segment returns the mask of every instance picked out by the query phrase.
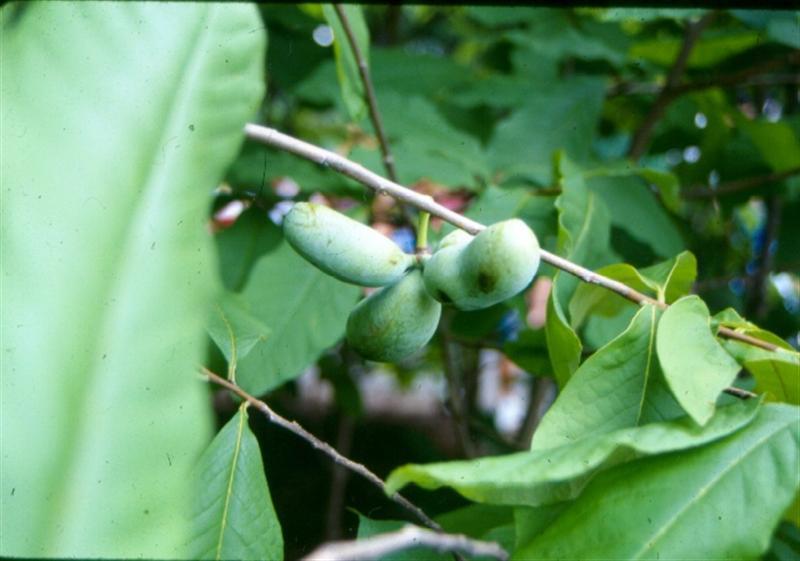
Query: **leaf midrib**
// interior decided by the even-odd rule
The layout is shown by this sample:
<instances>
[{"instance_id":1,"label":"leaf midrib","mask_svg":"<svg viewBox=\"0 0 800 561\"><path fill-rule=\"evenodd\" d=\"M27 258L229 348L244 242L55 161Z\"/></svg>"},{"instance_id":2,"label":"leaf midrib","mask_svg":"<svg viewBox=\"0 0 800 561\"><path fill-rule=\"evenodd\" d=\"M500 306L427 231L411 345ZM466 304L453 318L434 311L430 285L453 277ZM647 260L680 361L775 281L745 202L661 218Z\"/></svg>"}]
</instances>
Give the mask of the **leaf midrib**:
<instances>
[{"instance_id":1,"label":"leaf midrib","mask_svg":"<svg viewBox=\"0 0 800 561\"><path fill-rule=\"evenodd\" d=\"M215 560L219 561L221 558L225 530L227 526L227 521L235 477L244 429L244 424L246 420L246 415L247 401L240 406L239 415L239 421L233 455L232 454L231 464L224 502L223 510L220 525L215 556Z\"/></svg>"}]
</instances>

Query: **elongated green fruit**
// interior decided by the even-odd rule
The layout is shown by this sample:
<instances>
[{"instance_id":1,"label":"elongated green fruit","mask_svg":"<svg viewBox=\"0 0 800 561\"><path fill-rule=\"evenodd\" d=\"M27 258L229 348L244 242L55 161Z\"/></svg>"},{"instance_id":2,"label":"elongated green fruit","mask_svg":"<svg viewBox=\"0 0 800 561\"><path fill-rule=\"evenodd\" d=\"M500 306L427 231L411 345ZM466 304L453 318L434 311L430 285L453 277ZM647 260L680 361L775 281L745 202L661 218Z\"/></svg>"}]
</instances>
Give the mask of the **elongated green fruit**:
<instances>
[{"instance_id":1,"label":"elongated green fruit","mask_svg":"<svg viewBox=\"0 0 800 561\"><path fill-rule=\"evenodd\" d=\"M295 204L290 212L284 217L283 226L285 237L297 252L321 270L342 281L363 286L384 286L397 281L414 262L414 257L405 253L392 240L369 227L323 205L302 202Z\"/></svg>"},{"instance_id":2,"label":"elongated green fruit","mask_svg":"<svg viewBox=\"0 0 800 561\"><path fill-rule=\"evenodd\" d=\"M365 299L354 308L348 319L346 330L347 341L353 349L366 359L382 362L394 362L406 357L423 347L432 337L436 330L441 314L441 305L426 292L420 271L412 270L396 283L390 286L382 288Z\"/></svg>"},{"instance_id":3,"label":"elongated green fruit","mask_svg":"<svg viewBox=\"0 0 800 561\"><path fill-rule=\"evenodd\" d=\"M453 243L436 252L425 265L425 287L433 297L443 302L449 302L458 308L464 310L482 309L503 301L517 294L529 284L538 269L540 258L540 248L536 236L526 224L517 218L494 224L481 232L467 243Z\"/></svg>"}]
</instances>

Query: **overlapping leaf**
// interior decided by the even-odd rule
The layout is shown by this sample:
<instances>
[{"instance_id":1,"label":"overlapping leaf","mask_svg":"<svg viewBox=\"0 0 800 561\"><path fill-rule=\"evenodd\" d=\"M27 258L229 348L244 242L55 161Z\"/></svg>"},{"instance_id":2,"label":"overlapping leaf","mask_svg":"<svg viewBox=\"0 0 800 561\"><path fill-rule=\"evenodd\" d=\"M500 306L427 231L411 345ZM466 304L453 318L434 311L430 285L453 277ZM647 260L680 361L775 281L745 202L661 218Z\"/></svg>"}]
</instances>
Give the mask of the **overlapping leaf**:
<instances>
[{"instance_id":1,"label":"overlapping leaf","mask_svg":"<svg viewBox=\"0 0 800 561\"><path fill-rule=\"evenodd\" d=\"M578 499L562 508L553 522L543 528L515 551L512 559L707 559L757 559L768 547L771 534L800 485L800 412L795 406L765 405L749 425L728 437L706 446L628 463L600 474L591 482Z\"/></svg>"},{"instance_id":2,"label":"overlapping leaf","mask_svg":"<svg viewBox=\"0 0 800 561\"><path fill-rule=\"evenodd\" d=\"M654 421L680 417L684 413L669 393L660 370L655 350L657 325L660 313L652 304L641 308L625 331L586 360L573 375L539 425L533 438L532 449L537 450L561 446L589 437L611 432L619 429L639 426Z\"/></svg>"},{"instance_id":3,"label":"overlapping leaf","mask_svg":"<svg viewBox=\"0 0 800 561\"><path fill-rule=\"evenodd\" d=\"M676 399L695 421L702 425L713 415L717 398L722 391L733 382L740 369L739 365L724 349L711 332L708 309L703 301L696 296L687 296L672 304L663 314L658 327L656 343L659 361L669 388Z\"/></svg>"},{"instance_id":4,"label":"overlapping leaf","mask_svg":"<svg viewBox=\"0 0 800 561\"><path fill-rule=\"evenodd\" d=\"M449 486L470 500L483 503L532 506L556 503L576 497L597 471L638 457L694 448L714 441L740 429L752 420L759 404L755 399L719 408L705 427L699 427L688 417L590 436L566 445L495 457L486 457L473 460L403 466L393 471L387 481L388 492L392 492L411 482L427 489Z\"/></svg>"},{"instance_id":5,"label":"overlapping leaf","mask_svg":"<svg viewBox=\"0 0 800 561\"><path fill-rule=\"evenodd\" d=\"M559 211L558 228L558 253L573 261L590 268L604 264L610 254L609 245L610 225L608 213L599 197L587 189L579 172L562 154L557 157L557 168L561 178L562 193L555 202ZM557 381L563 386L579 365L582 346L580 340L570 325L567 315L567 305L578 283L578 279L560 272L555 275L548 304L546 332L551 361Z\"/></svg>"}]
</instances>

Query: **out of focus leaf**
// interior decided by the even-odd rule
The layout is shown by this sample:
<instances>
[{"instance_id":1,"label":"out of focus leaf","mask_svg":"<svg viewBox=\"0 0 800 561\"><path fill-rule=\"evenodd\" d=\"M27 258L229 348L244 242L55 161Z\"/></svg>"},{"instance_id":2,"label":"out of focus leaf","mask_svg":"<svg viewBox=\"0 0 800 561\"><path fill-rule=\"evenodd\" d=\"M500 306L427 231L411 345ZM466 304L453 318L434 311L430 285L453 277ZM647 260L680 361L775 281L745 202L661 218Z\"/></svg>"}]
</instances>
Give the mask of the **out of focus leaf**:
<instances>
[{"instance_id":1,"label":"out of focus leaf","mask_svg":"<svg viewBox=\"0 0 800 561\"><path fill-rule=\"evenodd\" d=\"M237 375L240 384L252 394L260 395L295 377L316 360L323 351L336 343L343 336L347 316L357 300L359 289L330 277L299 256L284 240L276 250L262 257L256 264L242 293L253 315L272 329L272 334L265 342L257 346L238 364Z\"/></svg>"},{"instance_id":2,"label":"out of focus leaf","mask_svg":"<svg viewBox=\"0 0 800 561\"><path fill-rule=\"evenodd\" d=\"M245 5L86 2L27 4L12 18L13 5L2 6L2 149L3 357L2 394L2 492L0 496L0 553L3 557L166 558L182 557L190 528L187 514L195 490L189 471L211 433L211 419L204 388L194 376L206 345L204 328L215 285L212 241L205 228L210 196L241 144L243 124L254 115L262 97L265 35L255 7Z\"/></svg>"},{"instance_id":3,"label":"out of focus leaf","mask_svg":"<svg viewBox=\"0 0 800 561\"><path fill-rule=\"evenodd\" d=\"M358 63L341 22L332 4L323 4L322 8L325 19L333 31L334 39L334 49L338 79L344 104L353 120L359 120L366 112L365 92L364 85L359 73ZM369 31L365 22L361 6L355 5L339 5L345 14L350 28L363 58L368 64L369 58Z\"/></svg>"},{"instance_id":4,"label":"out of focus leaf","mask_svg":"<svg viewBox=\"0 0 800 561\"><path fill-rule=\"evenodd\" d=\"M499 124L487 148L492 168L506 176L526 175L545 183L549 180L553 153L562 148L570 159L581 161L588 157L606 88L602 81L594 78L576 77L565 81L542 85L529 93L526 103Z\"/></svg>"}]
</instances>

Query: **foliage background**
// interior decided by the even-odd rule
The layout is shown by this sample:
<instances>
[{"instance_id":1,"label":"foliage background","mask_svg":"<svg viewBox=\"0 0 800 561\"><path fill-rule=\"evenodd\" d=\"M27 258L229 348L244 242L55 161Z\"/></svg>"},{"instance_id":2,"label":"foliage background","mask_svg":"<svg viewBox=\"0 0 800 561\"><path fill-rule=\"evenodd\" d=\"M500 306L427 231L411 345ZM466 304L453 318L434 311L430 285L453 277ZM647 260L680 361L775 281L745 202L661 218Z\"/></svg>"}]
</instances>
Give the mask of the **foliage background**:
<instances>
[{"instance_id":1,"label":"foliage background","mask_svg":"<svg viewBox=\"0 0 800 561\"><path fill-rule=\"evenodd\" d=\"M210 438L211 414L191 373L200 362L237 381L383 477L397 466L527 450L526 434L507 434L497 417L509 401L479 406L487 386L486 348L497 350L526 372L500 361L500 395L552 396L551 376L565 382L578 363L624 330L637 311L606 294L603 300L567 276L555 281L553 302L582 340L582 349L565 335L555 361L546 349L544 328L526 323L530 305L523 295L484 312L452 313L427 351L399 365L383 365L383 377L340 346L347 314L361 295L358 289L331 279L300 259L283 240L277 222L288 201L320 196L359 219L378 221L402 244L414 236L404 214L375 207L362 186L306 162L243 140L241 126L252 119L346 155L382 175L380 156L350 55L331 9L315 5L56 5L3 5L2 241L3 245L2 554L123 556L219 555L227 513L252 520L250 535L268 535L257 555L295 558L327 539L381 531L404 514L367 483L347 475L294 437L245 412L224 392L211 395L216 423L232 440L218 440L196 461ZM543 246L593 269L622 262L641 269L675 257L679 279L663 280L669 302L693 290L714 313L730 307L797 348L799 323L800 116L798 94L798 16L795 12L717 11L694 44L679 85L659 116L651 113L691 25L707 14L704 10L372 6L348 11L366 52L401 181L486 224L517 215L534 228ZM212 473L232 455L251 467L258 452L249 430L257 437L269 488L266 510L248 511L253 489L266 489L259 470L245 467L238 502L204 504L205 526L171 515L194 495L186 470L201 469L207 489L225 488L235 471ZM431 516L469 504L448 487L431 492L412 487L403 490ZM784 522L768 555L786 559L798 545L796 526ZM497 506L467 514L508 525L508 512ZM691 452L697 463L713 463L725 446ZM755 439L776 420L764 415L746 430ZM682 475L657 456L647 464L678 480ZM640 154L630 150L650 122L653 132ZM247 535L226 539L226 547L251 547ZM321 46L330 24L337 41ZM450 514L453 529L464 532L462 519ZM434 239L449 230L434 220ZM466 395L446 391L445 378Z\"/></svg>"}]
</instances>

